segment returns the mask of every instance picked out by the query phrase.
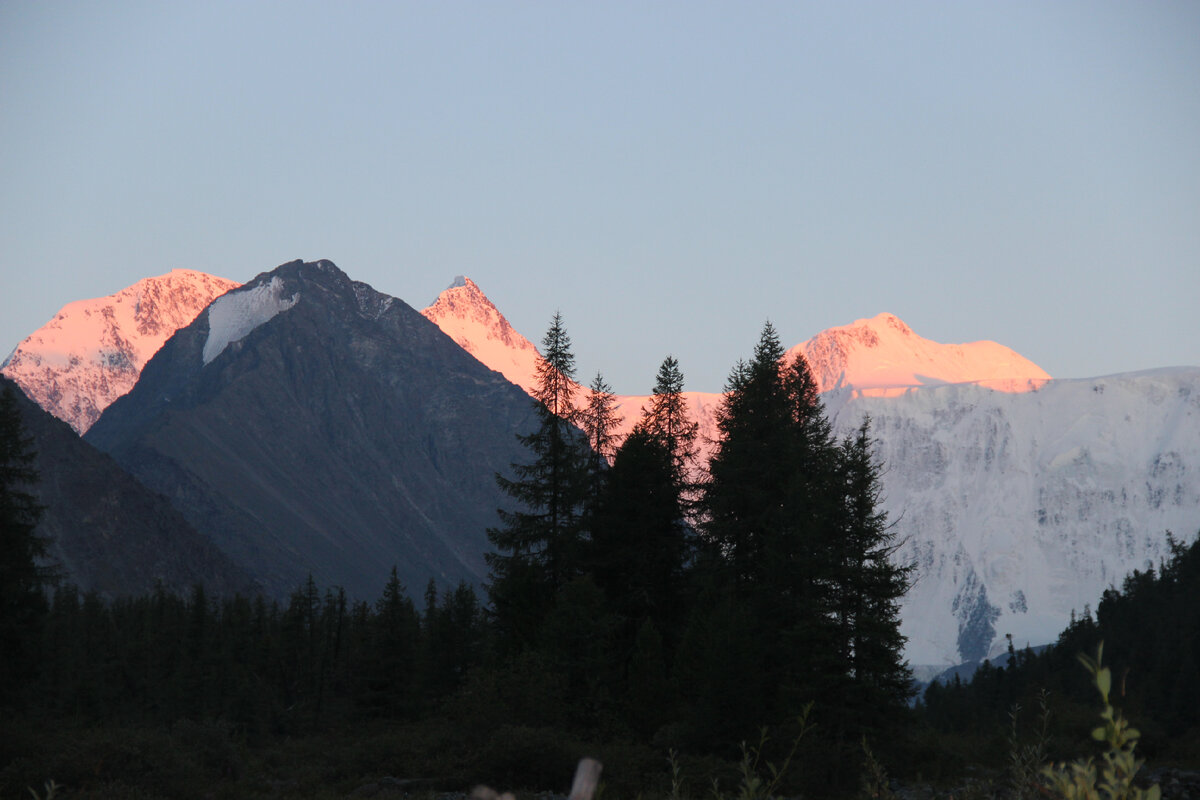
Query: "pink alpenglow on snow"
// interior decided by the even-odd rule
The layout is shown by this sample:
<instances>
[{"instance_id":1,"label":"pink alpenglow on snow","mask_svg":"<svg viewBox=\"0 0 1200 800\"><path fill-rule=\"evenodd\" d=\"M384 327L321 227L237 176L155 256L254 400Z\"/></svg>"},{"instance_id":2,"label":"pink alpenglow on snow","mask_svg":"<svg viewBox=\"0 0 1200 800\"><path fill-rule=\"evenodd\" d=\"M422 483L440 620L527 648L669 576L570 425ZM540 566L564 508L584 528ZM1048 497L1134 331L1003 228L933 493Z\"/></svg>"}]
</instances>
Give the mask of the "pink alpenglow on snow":
<instances>
[{"instance_id":1,"label":"pink alpenglow on snow","mask_svg":"<svg viewBox=\"0 0 1200 800\"><path fill-rule=\"evenodd\" d=\"M421 312L477 359L531 394L537 382L536 369L541 356L535 345L514 329L498 309L469 278L459 276L437 299L433 304ZM715 413L722 397L718 393L684 392L685 401L693 418L700 423L701 448L707 456L706 444L716 436ZM641 418L648 396L617 395L617 411L621 418L617 428L618 438L627 435ZM586 403L588 388L576 384L574 399L577 406Z\"/></svg>"},{"instance_id":2,"label":"pink alpenglow on snow","mask_svg":"<svg viewBox=\"0 0 1200 800\"><path fill-rule=\"evenodd\" d=\"M17 383L32 400L82 434L97 420L106 407L133 388L144 366L172 334L189 323L217 297L240 285L236 282L192 270L176 269L164 275L145 279L110 296L73 302L63 307L55 317L20 343L0 370Z\"/></svg>"},{"instance_id":3,"label":"pink alpenglow on snow","mask_svg":"<svg viewBox=\"0 0 1200 800\"><path fill-rule=\"evenodd\" d=\"M452 284L440 294L436 301L421 313L478 360L493 370L501 373L511 382L530 392L536 384L537 364L541 357L535 345L515 330L472 280L459 275Z\"/></svg>"},{"instance_id":4,"label":"pink alpenglow on snow","mask_svg":"<svg viewBox=\"0 0 1200 800\"><path fill-rule=\"evenodd\" d=\"M919 387L973 382L1003 392L1023 392L1037 389L1051 377L1035 364L1009 348L992 341L979 341L963 344L942 344L921 337L893 314L882 313L871 319L860 319L849 325L831 328L792 348L788 353L803 352L822 392L846 387L863 396L894 396Z\"/></svg>"}]
</instances>

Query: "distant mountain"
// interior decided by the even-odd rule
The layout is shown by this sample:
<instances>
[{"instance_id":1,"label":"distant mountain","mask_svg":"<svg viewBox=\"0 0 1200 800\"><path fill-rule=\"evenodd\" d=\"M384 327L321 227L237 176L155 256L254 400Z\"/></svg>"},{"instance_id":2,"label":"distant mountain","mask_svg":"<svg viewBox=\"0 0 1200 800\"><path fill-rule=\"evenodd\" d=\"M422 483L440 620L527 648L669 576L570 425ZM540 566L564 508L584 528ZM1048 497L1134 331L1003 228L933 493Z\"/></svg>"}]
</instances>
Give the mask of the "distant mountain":
<instances>
[{"instance_id":1,"label":"distant mountain","mask_svg":"<svg viewBox=\"0 0 1200 800\"><path fill-rule=\"evenodd\" d=\"M460 275L422 314L436 324L462 347L491 369L501 373L510 381L531 394L536 384L536 368L541 357L535 345L514 329L503 315L472 280ZM720 393L684 392L687 405L694 419L700 422L700 450L708 452L707 442L716 438L715 413L722 397ZM617 433L622 436L628 434L640 419L649 395L617 395L617 410L621 418ZM577 406L585 402L588 389L577 384L575 398Z\"/></svg>"},{"instance_id":2,"label":"distant mountain","mask_svg":"<svg viewBox=\"0 0 1200 800\"><path fill-rule=\"evenodd\" d=\"M527 392L531 392L536 384L537 365L541 358L536 346L515 330L473 281L463 276L459 276L432 304L420 313L435 324L471 355Z\"/></svg>"},{"instance_id":3,"label":"distant mountain","mask_svg":"<svg viewBox=\"0 0 1200 800\"><path fill-rule=\"evenodd\" d=\"M82 440L67 424L51 416L24 395L15 383L0 376L0 385L14 388L24 427L33 441L40 481L30 489L45 510L37 532L51 539L50 555L63 572L63 579L83 589L111 597L152 592L159 584L170 591L185 592L198 582L217 594L249 593L254 591L254 582L208 539L197 532L166 499L152 492L133 479L110 458Z\"/></svg>"},{"instance_id":4,"label":"distant mountain","mask_svg":"<svg viewBox=\"0 0 1200 800\"><path fill-rule=\"evenodd\" d=\"M980 341L964 344L943 344L919 337L901 320L892 314L882 313L873 318L856 320L853 324L827 329L789 350L788 355L803 352L822 392L838 389L849 389L864 395L890 396L918 387L965 383L980 383L1002 391L1027 391L1049 380L1050 376L1038 366L1009 348L991 341Z\"/></svg>"},{"instance_id":5,"label":"distant mountain","mask_svg":"<svg viewBox=\"0 0 1200 800\"><path fill-rule=\"evenodd\" d=\"M132 388L146 362L176 330L191 322L214 298L239 285L235 282L199 272L178 269L157 277L147 278L111 296L73 302L63 307L51 321L22 341L0 367L0 371L21 386L25 393L45 410L70 424L80 434L87 430L109 404Z\"/></svg>"},{"instance_id":6,"label":"distant mountain","mask_svg":"<svg viewBox=\"0 0 1200 800\"><path fill-rule=\"evenodd\" d=\"M401 301L352 280L329 261L288 263L217 299L192 323L178 331L146 366L135 388L108 408L86 437L149 486L168 496L184 515L276 596L291 592L310 572L321 585L343 585L354 597L377 598L393 564L411 590L419 591L431 576L442 582L485 579L486 528L497 523L495 509L507 503L493 476L527 457L514 436L534 425L533 406L525 392L479 363L430 322Z\"/></svg>"},{"instance_id":7,"label":"distant mountain","mask_svg":"<svg viewBox=\"0 0 1200 800\"><path fill-rule=\"evenodd\" d=\"M805 356L822 392L843 388L868 396L893 396L918 387L973 382L1004 391L1027 391L1051 379L1044 370L1009 348L988 340L964 344L943 344L920 337L895 315L885 313L824 331L788 350L788 358L799 352ZM539 355L536 346L518 332L472 280L460 275L422 314L434 322L471 354L528 392L533 392ZM701 454L706 457L717 434L715 415L723 394L715 392L685 391L685 397L694 420L700 424ZM618 395L619 411L624 417L620 432L627 434L638 420L649 395ZM576 397L586 397L586 388L580 386Z\"/></svg>"},{"instance_id":8,"label":"distant mountain","mask_svg":"<svg viewBox=\"0 0 1200 800\"><path fill-rule=\"evenodd\" d=\"M1051 642L1068 622L1072 609L1080 611L1132 569L1145 569L1164 557L1166 529L1189 541L1200 525L1200 369L1165 370L1080 381L1056 381L1034 363L998 343L943 344L924 339L893 314L882 314L819 333L788 351L804 353L821 388L828 413L840 434L848 434L868 415L884 467L882 500L902 544L896 558L916 565L915 581L902 606L902 631L909 637L907 657L933 674L953 664L1002 654L1010 632L1018 646ZM435 303L455 293L455 338L503 372L513 360L505 345L518 336L473 283L470 295L452 287ZM710 453L721 395L688 391L689 406L702 431L702 451ZM626 430L635 422L646 397L620 397ZM528 386L530 373L516 370L511 379ZM521 339L521 353L533 346Z\"/></svg>"}]
</instances>

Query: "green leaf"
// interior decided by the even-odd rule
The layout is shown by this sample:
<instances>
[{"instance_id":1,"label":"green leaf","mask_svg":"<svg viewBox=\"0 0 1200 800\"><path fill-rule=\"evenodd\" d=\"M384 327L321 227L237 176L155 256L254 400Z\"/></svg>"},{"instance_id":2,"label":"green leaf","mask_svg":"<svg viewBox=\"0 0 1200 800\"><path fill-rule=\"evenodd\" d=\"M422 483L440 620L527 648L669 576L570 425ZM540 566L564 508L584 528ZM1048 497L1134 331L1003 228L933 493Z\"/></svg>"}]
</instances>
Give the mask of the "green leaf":
<instances>
[{"instance_id":1,"label":"green leaf","mask_svg":"<svg viewBox=\"0 0 1200 800\"><path fill-rule=\"evenodd\" d=\"M1111 671L1107 668L1102 668L1096 674L1096 684L1103 697L1104 701L1107 702L1111 688Z\"/></svg>"},{"instance_id":2,"label":"green leaf","mask_svg":"<svg viewBox=\"0 0 1200 800\"><path fill-rule=\"evenodd\" d=\"M1098 741L1104 741L1106 738L1107 732L1105 727L1101 726L1096 728L1091 732L1092 738Z\"/></svg>"}]
</instances>

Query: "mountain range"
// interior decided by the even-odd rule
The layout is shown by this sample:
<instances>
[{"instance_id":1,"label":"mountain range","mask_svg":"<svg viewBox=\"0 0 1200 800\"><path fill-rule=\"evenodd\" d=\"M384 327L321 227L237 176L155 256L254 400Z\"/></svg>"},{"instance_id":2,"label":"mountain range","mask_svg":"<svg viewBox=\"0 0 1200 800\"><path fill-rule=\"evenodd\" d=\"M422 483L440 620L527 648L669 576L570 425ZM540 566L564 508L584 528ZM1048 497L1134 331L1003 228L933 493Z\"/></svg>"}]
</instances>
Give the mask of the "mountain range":
<instances>
[{"instance_id":1,"label":"mountain range","mask_svg":"<svg viewBox=\"0 0 1200 800\"><path fill-rule=\"evenodd\" d=\"M419 592L431 577L444 584L485 579L486 531L504 500L493 477L524 456L515 436L534 424L529 396L472 357L407 304L353 281L329 261L287 263L218 298L189 325L179 330L150 361L132 391L111 405L85 437L150 488L169 497L179 510L276 596L292 591L310 574L323 586L342 585L352 597L377 598L393 565L409 588Z\"/></svg>"},{"instance_id":2,"label":"mountain range","mask_svg":"<svg viewBox=\"0 0 1200 800\"><path fill-rule=\"evenodd\" d=\"M329 262L292 262L221 297L170 339L146 366L132 393L111 405L87 436L143 482L166 497L271 592L286 592L311 569L322 583L338 583L367 597L376 595L384 566L396 562L410 587L428 580L483 579L484 532L501 504L492 475L525 458L512 434L533 423L528 398L539 354L471 280L461 276L421 313L348 278ZM1131 570L1155 565L1164 554L1166 530L1190 540L1200 519L1200 368L1180 368L1083 380L1055 380L1028 359L993 341L943 345L920 337L895 315L883 314L819 333L788 351L803 353L819 383L830 419L845 434L869 415L884 471L884 504L902 545L895 557L916 566L915 582L902 607L909 661L938 668L1003 652L1010 633L1016 646L1051 641L1070 618ZM711 449L721 394L688 391L685 399L701 430L702 450ZM50 396L63 382L43 355L41 372L12 374L31 396ZM90 385L106 386L105 359L82 345L54 363L89 364ZM23 342L6 366L37 362L41 331ZM635 425L646 396L619 396L625 431ZM141 329L116 324L112 340L136 341ZM67 306L55 321L61 331L73 331L69 309L99 300Z\"/></svg>"},{"instance_id":3,"label":"mountain range","mask_svg":"<svg viewBox=\"0 0 1200 800\"><path fill-rule=\"evenodd\" d=\"M1132 570L1153 567L1166 556L1166 531L1190 541L1200 524L1200 368L1167 369L1082 380L1056 380L1031 361L999 343L942 344L923 338L891 313L823 331L787 351L804 355L819 385L826 410L840 435L849 435L869 416L883 473L883 502L901 545L895 557L915 566L914 583L902 605L902 632L909 638L906 653L913 664L938 668L1004 653L1010 634L1017 647L1052 642L1074 611L1080 612ZM425 312L468 350L523 387L533 386L533 346L517 334L472 281L460 277ZM693 419L700 423L702 453L711 452L721 394L685 392ZM646 396L621 396L625 432L637 421Z\"/></svg>"}]
</instances>

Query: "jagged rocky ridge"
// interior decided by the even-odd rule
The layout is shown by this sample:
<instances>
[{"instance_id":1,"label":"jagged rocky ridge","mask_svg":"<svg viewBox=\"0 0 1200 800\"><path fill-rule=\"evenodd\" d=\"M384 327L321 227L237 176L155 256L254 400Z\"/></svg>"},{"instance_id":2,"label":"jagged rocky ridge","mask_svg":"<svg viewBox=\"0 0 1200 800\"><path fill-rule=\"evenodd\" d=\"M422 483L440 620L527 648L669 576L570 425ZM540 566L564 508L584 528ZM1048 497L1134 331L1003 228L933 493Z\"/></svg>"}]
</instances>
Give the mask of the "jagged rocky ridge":
<instances>
[{"instance_id":1,"label":"jagged rocky ridge","mask_svg":"<svg viewBox=\"0 0 1200 800\"><path fill-rule=\"evenodd\" d=\"M341 585L356 598L377 598L393 564L411 590L419 591L431 576L442 583L485 578L486 529L496 523L495 510L504 503L494 476L525 456L514 435L533 426L532 402L521 390L481 364L405 303L350 279L331 262L296 262L284 265L219 298L191 324L177 332L147 365L133 391L110 406L86 437L149 486L167 495L181 512L277 597L293 590L311 573L320 585Z\"/></svg>"}]
</instances>

